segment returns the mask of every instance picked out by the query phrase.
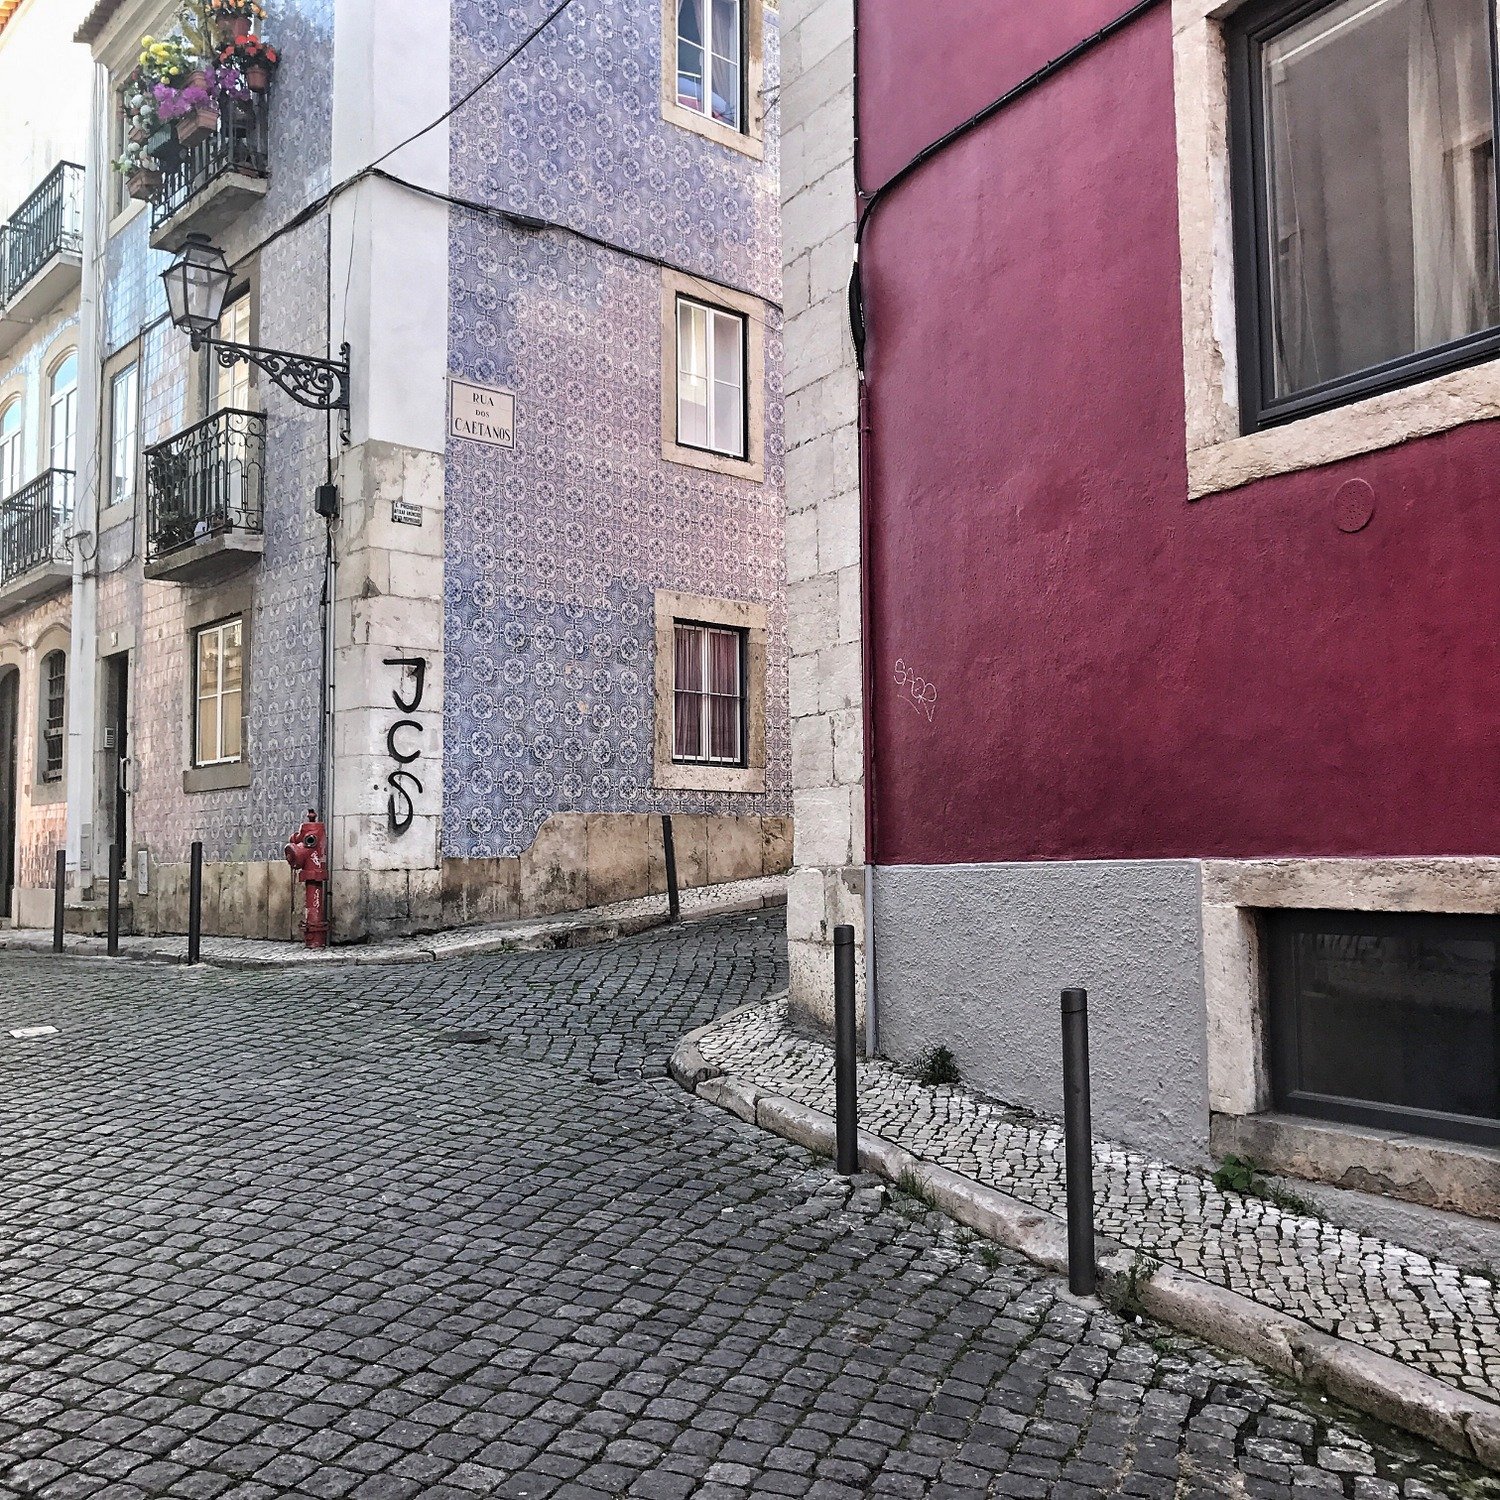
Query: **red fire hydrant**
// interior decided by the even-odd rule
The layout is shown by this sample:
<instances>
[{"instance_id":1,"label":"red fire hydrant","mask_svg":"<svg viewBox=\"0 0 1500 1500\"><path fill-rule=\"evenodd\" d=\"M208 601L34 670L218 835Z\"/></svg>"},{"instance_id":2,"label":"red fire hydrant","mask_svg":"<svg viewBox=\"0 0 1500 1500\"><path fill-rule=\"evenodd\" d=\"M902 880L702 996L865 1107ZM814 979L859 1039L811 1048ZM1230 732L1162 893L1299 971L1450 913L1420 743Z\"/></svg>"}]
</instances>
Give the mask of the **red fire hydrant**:
<instances>
[{"instance_id":1,"label":"red fire hydrant","mask_svg":"<svg viewBox=\"0 0 1500 1500\"><path fill-rule=\"evenodd\" d=\"M304 941L309 948L323 948L327 947L328 925L325 904L325 888L328 872L325 824L317 820L315 809L309 809L306 820L285 848L285 856L305 888Z\"/></svg>"}]
</instances>

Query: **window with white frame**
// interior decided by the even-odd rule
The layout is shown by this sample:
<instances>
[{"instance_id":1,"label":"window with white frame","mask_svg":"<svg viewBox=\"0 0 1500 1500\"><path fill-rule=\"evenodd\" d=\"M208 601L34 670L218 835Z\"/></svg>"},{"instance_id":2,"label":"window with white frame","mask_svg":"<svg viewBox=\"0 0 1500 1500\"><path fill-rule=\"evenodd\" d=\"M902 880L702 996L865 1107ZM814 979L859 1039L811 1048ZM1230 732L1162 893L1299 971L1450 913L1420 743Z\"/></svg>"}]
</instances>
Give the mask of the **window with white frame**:
<instances>
[{"instance_id":1,"label":"window with white frame","mask_svg":"<svg viewBox=\"0 0 1500 1500\"><path fill-rule=\"evenodd\" d=\"M244 360L225 366L210 358L211 384L210 399L212 410L249 410L253 388L252 367ZM235 295L223 308L214 336L217 340L238 344L250 344L251 320L251 304L249 290L244 290Z\"/></svg>"},{"instance_id":2,"label":"window with white frame","mask_svg":"<svg viewBox=\"0 0 1500 1500\"><path fill-rule=\"evenodd\" d=\"M40 719L42 760L41 774L43 781L54 782L61 780L64 766L64 737L66 690L66 658L64 650L56 649L47 653L41 662Z\"/></svg>"},{"instance_id":3,"label":"window with white frame","mask_svg":"<svg viewBox=\"0 0 1500 1500\"><path fill-rule=\"evenodd\" d=\"M110 462L106 504L117 504L132 497L136 489L138 433L138 374L136 362L132 362L113 375L110 382Z\"/></svg>"},{"instance_id":4,"label":"window with white frame","mask_svg":"<svg viewBox=\"0 0 1500 1500\"><path fill-rule=\"evenodd\" d=\"M242 753L241 738L243 675L243 622L238 616L198 630L195 640L195 728L194 765L202 766L239 762Z\"/></svg>"},{"instance_id":5,"label":"window with white frame","mask_svg":"<svg viewBox=\"0 0 1500 1500\"><path fill-rule=\"evenodd\" d=\"M49 378L48 415L49 467L71 473L76 469L78 358L76 350L67 354L54 368Z\"/></svg>"},{"instance_id":6,"label":"window with white frame","mask_svg":"<svg viewBox=\"0 0 1500 1500\"><path fill-rule=\"evenodd\" d=\"M743 630L679 621L674 626L673 729L673 759L677 761L735 765L743 765L746 710L745 683L745 636Z\"/></svg>"},{"instance_id":7,"label":"window with white frame","mask_svg":"<svg viewBox=\"0 0 1500 1500\"><path fill-rule=\"evenodd\" d=\"M1492 0L1268 0L1236 14L1230 28L1243 420L1248 431L1500 354L1500 258L1497 254L1495 23Z\"/></svg>"},{"instance_id":8,"label":"window with white frame","mask_svg":"<svg viewBox=\"0 0 1500 1500\"><path fill-rule=\"evenodd\" d=\"M23 424L23 401L18 397L9 402L0 413L0 497L8 496L20 487L22 472Z\"/></svg>"},{"instance_id":9,"label":"window with white frame","mask_svg":"<svg viewBox=\"0 0 1500 1500\"><path fill-rule=\"evenodd\" d=\"M743 24L741 0L677 0L677 105L738 131L743 128Z\"/></svg>"},{"instance_id":10,"label":"window with white frame","mask_svg":"<svg viewBox=\"0 0 1500 1500\"><path fill-rule=\"evenodd\" d=\"M747 324L745 316L680 296L676 304L677 389L677 444L742 459L746 457L746 401L745 378Z\"/></svg>"}]
</instances>

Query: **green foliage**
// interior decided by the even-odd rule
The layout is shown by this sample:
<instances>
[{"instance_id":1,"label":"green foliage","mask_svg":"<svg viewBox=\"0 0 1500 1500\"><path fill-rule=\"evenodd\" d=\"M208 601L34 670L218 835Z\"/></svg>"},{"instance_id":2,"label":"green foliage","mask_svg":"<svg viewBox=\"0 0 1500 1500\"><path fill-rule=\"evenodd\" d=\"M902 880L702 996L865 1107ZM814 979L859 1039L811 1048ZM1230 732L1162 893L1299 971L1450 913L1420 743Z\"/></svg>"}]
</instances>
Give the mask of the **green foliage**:
<instances>
[{"instance_id":1,"label":"green foliage","mask_svg":"<svg viewBox=\"0 0 1500 1500\"><path fill-rule=\"evenodd\" d=\"M961 1074L951 1051L946 1046L939 1046L926 1055L919 1066L918 1081L926 1087L955 1086L961 1083Z\"/></svg>"},{"instance_id":2,"label":"green foliage","mask_svg":"<svg viewBox=\"0 0 1500 1500\"><path fill-rule=\"evenodd\" d=\"M1212 1175L1213 1185L1221 1192L1236 1192L1249 1195L1254 1192L1257 1180L1257 1172L1253 1163L1235 1155L1226 1155Z\"/></svg>"}]
</instances>

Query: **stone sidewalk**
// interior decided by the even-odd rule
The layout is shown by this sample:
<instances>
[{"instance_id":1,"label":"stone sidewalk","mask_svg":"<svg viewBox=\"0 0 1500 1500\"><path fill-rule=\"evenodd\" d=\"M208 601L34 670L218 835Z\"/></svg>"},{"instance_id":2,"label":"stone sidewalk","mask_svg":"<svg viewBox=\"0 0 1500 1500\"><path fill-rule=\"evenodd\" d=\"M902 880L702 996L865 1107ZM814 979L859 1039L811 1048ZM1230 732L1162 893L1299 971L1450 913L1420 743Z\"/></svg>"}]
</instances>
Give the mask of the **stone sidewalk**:
<instances>
[{"instance_id":1,"label":"stone sidewalk","mask_svg":"<svg viewBox=\"0 0 1500 1500\"><path fill-rule=\"evenodd\" d=\"M1249 1300L1240 1307L1263 1310L1338 1339L1376 1391L1365 1407L1388 1420L1403 1420L1379 1401L1381 1380L1399 1383L1400 1368L1430 1377L1418 1397L1443 1406L1442 1384L1453 1392L1456 1443L1500 1466L1500 1403L1500 1382L1500 1293L1492 1280L1251 1195L1217 1190L1209 1179L1106 1142L1095 1142L1094 1153L1097 1231L1135 1254L1131 1277L1150 1281L1157 1264ZM1060 1219L1066 1214L1061 1126L975 1098L960 1087L925 1087L882 1060L860 1063L860 1127L916 1158ZM748 1087L718 1099L734 1109L756 1094L833 1115L832 1048L788 1029L784 999L774 999L734 1012L691 1037L706 1070ZM1246 1343L1285 1341L1286 1328L1268 1326Z\"/></svg>"},{"instance_id":2,"label":"stone sidewalk","mask_svg":"<svg viewBox=\"0 0 1500 1500\"><path fill-rule=\"evenodd\" d=\"M221 967L257 969L308 964L401 964L488 953L586 946L641 932L667 922L666 897L655 895L548 917L468 927L383 942L373 942L313 950L297 942L204 936L201 945L202 962ZM681 890L680 909L684 919L721 915L784 903L785 877L772 876ZM188 939L182 934L150 937L121 936L119 957L169 963L185 963ZM51 953L51 929L0 929L0 954L7 950L32 956ZM105 937L66 935L64 955L94 958L106 955Z\"/></svg>"}]
</instances>

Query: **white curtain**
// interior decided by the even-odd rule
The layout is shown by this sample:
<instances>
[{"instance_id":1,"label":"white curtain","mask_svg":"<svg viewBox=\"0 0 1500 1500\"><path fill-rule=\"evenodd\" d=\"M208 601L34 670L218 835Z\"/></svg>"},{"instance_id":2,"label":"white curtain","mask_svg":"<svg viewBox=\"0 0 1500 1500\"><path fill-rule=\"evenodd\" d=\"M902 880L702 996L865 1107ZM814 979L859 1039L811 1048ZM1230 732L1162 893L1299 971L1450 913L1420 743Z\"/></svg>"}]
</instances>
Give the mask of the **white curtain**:
<instances>
[{"instance_id":1,"label":"white curtain","mask_svg":"<svg viewBox=\"0 0 1500 1500\"><path fill-rule=\"evenodd\" d=\"M1486 8L1472 0L1408 0L1410 15L1408 66L1415 350L1446 343L1489 326L1494 316L1494 269L1491 251L1495 207L1491 101Z\"/></svg>"}]
</instances>

